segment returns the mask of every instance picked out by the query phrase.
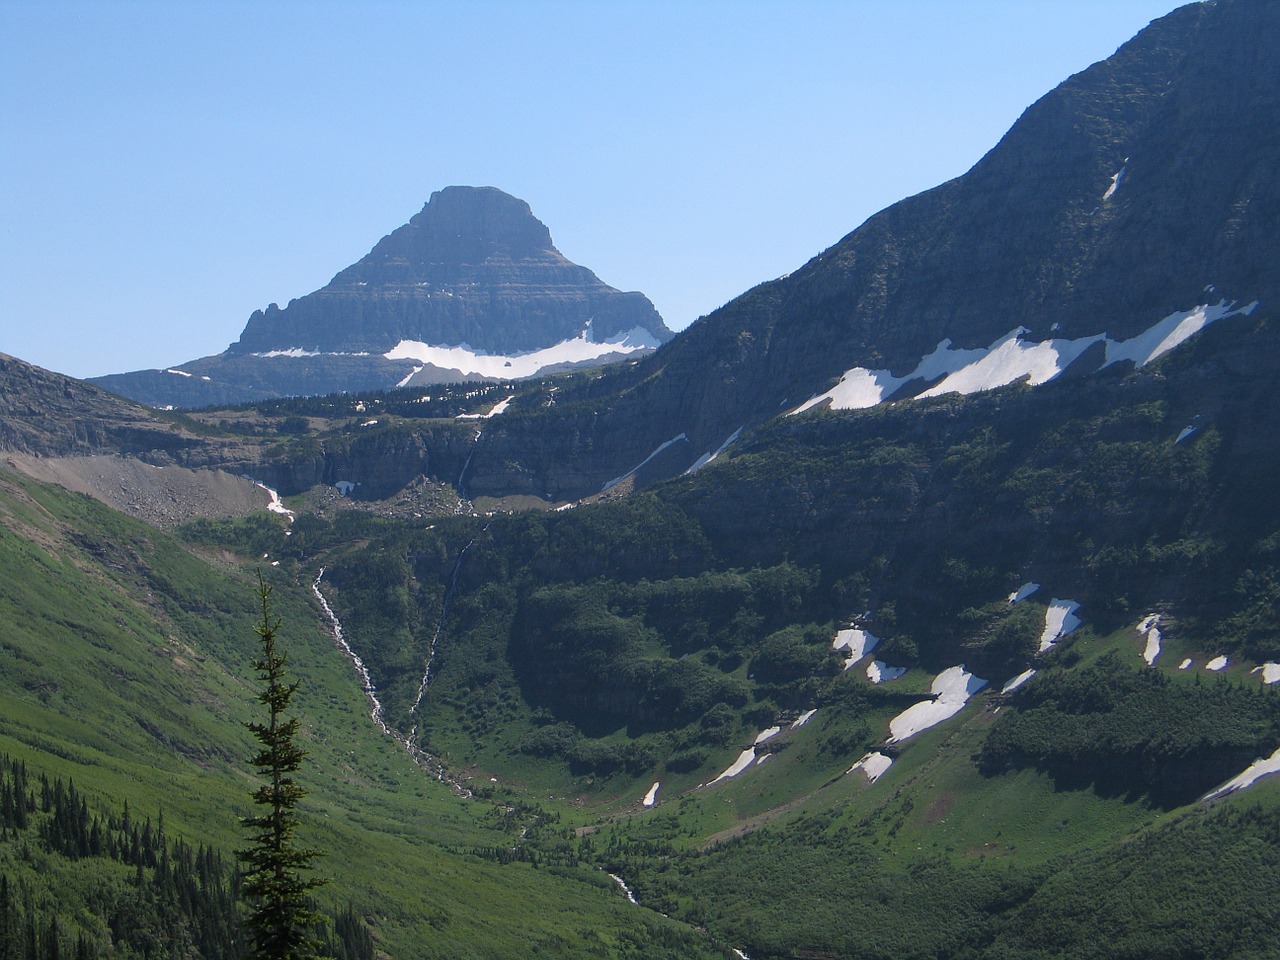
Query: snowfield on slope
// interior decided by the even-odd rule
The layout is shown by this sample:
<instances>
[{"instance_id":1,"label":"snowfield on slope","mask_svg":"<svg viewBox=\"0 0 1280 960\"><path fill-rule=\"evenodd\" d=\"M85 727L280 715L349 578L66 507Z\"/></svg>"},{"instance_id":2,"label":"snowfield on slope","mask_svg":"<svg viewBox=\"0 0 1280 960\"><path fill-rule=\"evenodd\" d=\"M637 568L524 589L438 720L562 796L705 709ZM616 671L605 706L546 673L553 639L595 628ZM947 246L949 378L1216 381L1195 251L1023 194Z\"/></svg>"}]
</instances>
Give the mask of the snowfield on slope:
<instances>
[{"instance_id":1,"label":"snowfield on slope","mask_svg":"<svg viewBox=\"0 0 1280 960\"><path fill-rule=\"evenodd\" d=\"M612 355L655 349L661 344L647 329L638 327L604 342L593 341L589 323L587 328L575 338L540 350L509 355L493 355L474 350L467 344L452 346L435 346L418 341L402 340L383 356L389 360L409 360L447 370L456 370L465 376L479 376L487 379L506 380L532 377L547 368L564 364L584 364Z\"/></svg>"},{"instance_id":2,"label":"snowfield on slope","mask_svg":"<svg viewBox=\"0 0 1280 960\"><path fill-rule=\"evenodd\" d=\"M967 671L962 664L946 669L934 679L930 688L936 699L924 701L908 708L890 721L890 744L901 742L952 717L963 708L972 695L984 688L989 682Z\"/></svg>"},{"instance_id":3,"label":"snowfield on slope","mask_svg":"<svg viewBox=\"0 0 1280 960\"><path fill-rule=\"evenodd\" d=\"M793 416L828 400L832 410L864 409L882 403L908 382L940 380L919 396L934 397L950 393L969 394L995 389L1026 377L1032 386L1053 380L1094 344L1105 344L1104 367L1126 360L1141 368L1212 323L1231 316L1251 314L1258 304L1256 300L1242 307L1224 299L1215 304L1201 304L1189 310L1172 313L1131 339L1116 342L1103 333L1074 340L1054 339L1037 342L1023 341L1022 336L1030 331L1020 325L984 349L952 349L952 340L945 339L908 374L897 378L891 371L855 367L845 371L836 387L813 397L788 413Z\"/></svg>"},{"instance_id":4,"label":"snowfield on slope","mask_svg":"<svg viewBox=\"0 0 1280 960\"><path fill-rule=\"evenodd\" d=\"M1260 778L1274 774L1280 773L1280 747L1269 757L1255 760L1246 770L1239 775L1208 794L1203 799L1208 800L1220 797L1249 787Z\"/></svg>"},{"instance_id":5,"label":"snowfield on slope","mask_svg":"<svg viewBox=\"0 0 1280 960\"><path fill-rule=\"evenodd\" d=\"M848 628L837 631L831 647L835 650L845 650L847 654L844 664L843 669L847 671L866 655L873 651L880 641L877 637L864 630L856 628Z\"/></svg>"},{"instance_id":6,"label":"snowfield on slope","mask_svg":"<svg viewBox=\"0 0 1280 960\"><path fill-rule=\"evenodd\" d=\"M1039 643L1039 653L1045 653L1058 641L1079 627L1082 622L1074 613L1081 605L1076 601L1053 598L1046 612L1045 624Z\"/></svg>"}]
</instances>

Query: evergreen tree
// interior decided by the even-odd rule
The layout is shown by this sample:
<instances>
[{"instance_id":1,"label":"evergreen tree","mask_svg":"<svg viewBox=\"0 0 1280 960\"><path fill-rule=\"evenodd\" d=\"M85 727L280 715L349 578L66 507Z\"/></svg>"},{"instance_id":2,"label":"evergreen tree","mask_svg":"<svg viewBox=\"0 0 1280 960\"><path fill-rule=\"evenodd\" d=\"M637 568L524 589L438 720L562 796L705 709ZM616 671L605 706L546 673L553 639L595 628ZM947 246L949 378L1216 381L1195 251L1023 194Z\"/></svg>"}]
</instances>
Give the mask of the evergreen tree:
<instances>
[{"instance_id":1,"label":"evergreen tree","mask_svg":"<svg viewBox=\"0 0 1280 960\"><path fill-rule=\"evenodd\" d=\"M261 745L251 762L267 781L253 793L254 801L266 809L262 814L241 820L250 835L251 846L238 854L245 867L242 894L250 905L247 928L253 941L252 956L266 960L301 960L315 956L317 944L312 935L325 918L313 908L307 893L325 881L304 875L320 852L298 846L295 835L298 819L295 808L306 792L293 778L306 755L295 743L299 719L283 717L299 682L285 683L286 656L277 646L277 633L281 623L271 615L270 589L259 574L258 596L261 603L261 620L254 629L261 641L261 656L252 662L265 687L258 698L267 708L268 722L246 724Z\"/></svg>"}]
</instances>

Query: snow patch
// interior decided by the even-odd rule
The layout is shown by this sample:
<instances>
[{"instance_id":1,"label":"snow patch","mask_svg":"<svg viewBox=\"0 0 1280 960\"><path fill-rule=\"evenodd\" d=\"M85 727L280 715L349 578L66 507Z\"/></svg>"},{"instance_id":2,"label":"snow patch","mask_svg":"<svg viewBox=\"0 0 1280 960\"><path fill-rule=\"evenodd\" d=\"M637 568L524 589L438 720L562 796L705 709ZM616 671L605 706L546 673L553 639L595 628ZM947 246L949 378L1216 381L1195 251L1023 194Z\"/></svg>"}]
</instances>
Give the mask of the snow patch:
<instances>
[{"instance_id":1,"label":"snow patch","mask_svg":"<svg viewBox=\"0 0 1280 960\"><path fill-rule=\"evenodd\" d=\"M1180 443L1191 435L1196 432L1196 427L1190 425L1184 428L1183 428L1175 440L1175 444Z\"/></svg>"},{"instance_id":2,"label":"snow patch","mask_svg":"<svg viewBox=\"0 0 1280 960\"><path fill-rule=\"evenodd\" d=\"M726 779L735 777L753 764L757 762L756 747L782 732L780 726L773 726L761 732L755 739L752 746L742 751L738 758L723 772L706 785L709 786ZM760 758L760 763L768 756Z\"/></svg>"},{"instance_id":3,"label":"snow patch","mask_svg":"<svg viewBox=\"0 0 1280 960\"><path fill-rule=\"evenodd\" d=\"M547 367L588 363L612 354L629 354L637 351L655 349L660 343L647 328L638 327L602 342L593 341L589 325L578 337L535 351L506 355L495 355L473 350L465 343L453 346L433 346L420 341L402 340L383 356L390 360L406 359L448 370L457 370L463 374L499 380L519 379L534 376Z\"/></svg>"},{"instance_id":4,"label":"snow patch","mask_svg":"<svg viewBox=\"0 0 1280 960\"><path fill-rule=\"evenodd\" d=\"M1261 671L1264 684L1268 685L1280 682L1280 663L1275 663L1269 662L1262 665Z\"/></svg>"},{"instance_id":5,"label":"snow patch","mask_svg":"<svg viewBox=\"0 0 1280 960\"><path fill-rule=\"evenodd\" d=\"M300 347L293 348L273 350L265 352L255 353L254 356L265 358L287 357L292 358L303 358L321 356L321 351L310 351Z\"/></svg>"},{"instance_id":6,"label":"snow patch","mask_svg":"<svg viewBox=\"0 0 1280 960\"><path fill-rule=\"evenodd\" d=\"M1040 589L1040 584L1032 582L1027 582L1021 586L1018 590L1010 594L1007 599L1009 604L1014 604L1018 603L1032 595Z\"/></svg>"},{"instance_id":7,"label":"snow patch","mask_svg":"<svg viewBox=\"0 0 1280 960\"><path fill-rule=\"evenodd\" d=\"M1076 629L1083 622L1074 614L1081 604L1074 601L1053 598L1046 612L1045 626L1039 643L1039 652L1043 653L1050 649L1056 642Z\"/></svg>"},{"instance_id":8,"label":"snow patch","mask_svg":"<svg viewBox=\"0 0 1280 960\"><path fill-rule=\"evenodd\" d=\"M723 780L735 777L754 763L756 758L754 746L743 751L735 761L723 772L707 784L712 785Z\"/></svg>"},{"instance_id":9,"label":"snow patch","mask_svg":"<svg viewBox=\"0 0 1280 960\"><path fill-rule=\"evenodd\" d=\"M1280 747L1270 757L1257 759L1242 773L1205 796L1204 801L1223 796L1247 788L1260 778L1280 772Z\"/></svg>"},{"instance_id":10,"label":"snow patch","mask_svg":"<svg viewBox=\"0 0 1280 960\"><path fill-rule=\"evenodd\" d=\"M878 684L891 681L899 678L907 673L907 668L889 666L883 661L875 660L867 666L866 676L873 683Z\"/></svg>"},{"instance_id":11,"label":"snow patch","mask_svg":"<svg viewBox=\"0 0 1280 960\"><path fill-rule=\"evenodd\" d=\"M753 744L758 745L767 741L777 735L781 732L781 726L772 726L759 734Z\"/></svg>"},{"instance_id":12,"label":"snow patch","mask_svg":"<svg viewBox=\"0 0 1280 960\"><path fill-rule=\"evenodd\" d=\"M831 647L836 650L845 649L847 653L843 669L847 671L859 660L867 654L873 651L881 640L863 629L849 628L837 632Z\"/></svg>"},{"instance_id":13,"label":"snow patch","mask_svg":"<svg viewBox=\"0 0 1280 960\"><path fill-rule=\"evenodd\" d=\"M1158 614L1152 614L1143 619L1138 625L1137 630L1140 635L1145 634L1146 643L1142 658L1150 665L1154 664L1161 651L1161 643L1162 637L1158 625L1160 618Z\"/></svg>"},{"instance_id":14,"label":"snow patch","mask_svg":"<svg viewBox=\"0 0 1280 960\"><path fill-rule=\"evenodd\" d=\"M660 782L654 782L642 800L643 807L651 807L655 805L657 793L660 786Z\"/></svg>"},{"instance_id":15,"label":"snow patch","mask_svg":"<svg viewBox=\"0 0 1280 960\"><path fill-rule=\"evenodd\" d=\"M416 365L409 374L396 383L396 388L402 388L407 386L413 378L424 369L424 365Z\"/></svg>"},{"instance_id":16,"label":"snow patch","mask_svg":"<svg viewBox=\"0 0 1280 960\"><path fill-rule=\"evenodd\" d=\"M1006 682L1001 691L1002 695L1010 693L1017 689L1025 683L1035 675L1036 669L1028 669Z\"/></svg>"},{"instance_id":17,"label":"snow patch","mask_svg":"<svg viewBox=\"0 0 1280 960\"><path fill-rule=\"evenodd\" d=\"M463 420L478 419L488 419L505 413L514 396L508 396L501 400L492 408L488 412L480 414L461 414L456 416L455 419Z\"/></svg>"},{"instance_id":18,"label":"snow patch","mask_svg":"<svg viewBox=\"0 0 1280 960\"><path fill-rule=\"evenodd\" d=\"M878 752L872 752L865 755L850 767L847 773L852 773L856 770L862 770L870 783L874 783L892 764L892 758Z\"/></svg>"},{"instance_id":19,"label":"snow patch","mask_svg":"<svg viewBox=\"0 0 1280 960\"><path fill-rule=\"evenodd\" d=\"M970 394L995 389L1026 377L1031 385L1039 385L1056 377L1092 344L1105 339L1105 334L1078 340L1051 340L1038 343L1026 343L1019 338L1027 329L1019 326L993 345L981 358L950 375L919 396L934 397L950 393Z\"/></svg>"},{"instance_id":20,"label":"snow patch","mask_svg":"<svg viewBox=\"0 0 1280 960\"><path fill-rule=\"evenodd\" d=\"M1130 340L1122 341L1107 341L1105 366L1124 360L1130 360L1139 368L1143 366L1177 346L1213 322L1230 316L1251 314L1258 304L1256 300L1246 306L1236 309L1234 301L1229 302L1224 299L1215 304L1203 304L1190 310L1171 314Z\"/></svg>"},{"instance_id":21,"label":"snow patch","mask_svg":"<svg viewBox=\"0 0 1280 960\"><path fill-rule=\"evenodd\" d=\"M890 371L856 367L845 371L836 387L805 402L787 414L793 416L829 400L832 410L862 409L878 405L909 381L942 379L919 396L934 397L950 393L970 394L997 388L1024 378L1033 386L1054 379L1094 344L1105 343L1105 365L1131 359L1139 368L1172 349L1214 321L1237 315L1248 315L1259 305L1256 300L1242 307L1224 299L1215 304L1202 304L1190 310L1172 313L1132 339L1114 342L1104 333L1077 339L1053 339L1031 343L1021 339L1028 330L1020 325L984 349L952 349L950 339L943 339L931 354L922 358L915 370L899 378Z\"/></svg>"},{"instance_id":22,"label":"snow patch","mask_svg":"<svg viewBox=\"0 0 1280 960\"><path fill-rule=\"evenodd\" d=\"M607 491L619 483L635 474L648 463L669 447L679 442L688 440L687 434L683 433L663 443L639 464L626 473L609 481L602 486L601 492Z\"/></svg>"},{"instance_id":23,"label":"snow patch","mask_svg":"<svg viewBox=\"0 0 1280 960\"><path fill-rule=\"evenodd\" d=\"M735 431L725 441L716 451L702 455L697 461L684 472L688 475L695 472L713 461L738 439L741 434L744 427L740 427Z\"/></svg>"},{"instance_id":24,"label":"snow patch","mask_svg":"<svg viewBox=\"0 0 1280 960\"><path fill-rule=\"evenodd\" d=\"M1193 664L1193 660L1190 658L1186 658L1178 665L1178 670L1186 670L1190 668Z\"/></svg>"},{"instance_id":25,"label":"snow patch","mask_svg":"<svg viewBox=\"0 0 1280 960\"><path fill-rule=\"evenodd\" d=\"M189 378L193 376L191 373L175 368L169 368L164 371L167 373Z\"/></svg>"},{"instance_id":26,"label":"snow patch","mask_svg":"<svg viewBox=\"0 0 1280 960\"><path fill-rule=\"evenodd\" d=\"M966 671L962 664L945 670L935 678L931 686L935 699L915 704L891 720L889 744L900 742L938 724L959 712L972 695L987 685L987 681Z\"/></svg>"},{"instance_id":27,"label":"snow patch","mask_svg":"<svg viewBox=\"0 0 1280 960\"><path fill-rule=\"evenodd\" d=\"M241 474L242 478L248 480L256 486L266 491L270 498L267 508L269 511L286 517L291 521L294 519L295 513L284 506L277 491L256 480L247 474Z\"/></svg>"},{"instance_id":28,"label":"snow patch","mask_svg":"<svg viewBox=\"0 0 1280 960\"><path fill-rule=\"evenodd\" d=\"M1112 176L1110 184L1103 195L1102 200L1107 202L1115 193L1127 169L1127 163L1118 171Z\"/></svg>"},{"instance_id":29,"label":"snow patch","mask_svg":"<svg viewBox=\"0 0 1280 960\"><path fill-rule=\"evenodd\" d=\"M358 485L358 482L344 481L337 481L334 485L341 495L345 497L350 495Z\"/></svg>"},{"instance_id":30,"label":"snow patch","mask_svg":"<svg viewBox=\"0 0 1280 960\"><path fill-rule=\"evenodd\" d=\"M1205 669L1210 671L1217 672L1226 668L1228 664L1228 658L1224 655L1220 655L1210 660L1205 666Z\"/></svg>"},{"instance_id":31,"label":"snow patch","mask_svg":"<svg viewBox=\"0 0 1280 960\"><path fill-rule=\"evenodd\" d=\"M803 726L808 723L811 718L816 714L816 708L812 708L803 713L791 724L790 729L796 729Z\"/></svg>"}]
</instances>

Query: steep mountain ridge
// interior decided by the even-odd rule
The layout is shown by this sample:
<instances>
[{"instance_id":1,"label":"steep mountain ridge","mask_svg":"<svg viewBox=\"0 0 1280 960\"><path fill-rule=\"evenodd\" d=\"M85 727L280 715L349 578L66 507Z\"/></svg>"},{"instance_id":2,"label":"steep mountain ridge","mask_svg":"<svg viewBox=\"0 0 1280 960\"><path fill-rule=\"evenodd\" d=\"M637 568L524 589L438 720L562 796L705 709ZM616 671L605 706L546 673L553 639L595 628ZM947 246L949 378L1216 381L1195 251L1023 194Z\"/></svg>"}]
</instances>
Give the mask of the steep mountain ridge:
<instances>
[{"instance_id":1,"label":"steep mountain ridge","mask_svg":"<svg viewBox=\"0 0 1280 960\"><path fill-rule=\"evenodd\" d=\"M673 336L649 300L640 293L623 293L603 283L588 269L569 262L553 245L547 227L533 215L528 204L492 187L453 186L434 193L418 214L380 241L362 260L338 273L326 286L281 308L273 304L252 314L239 340L221 354L168 368L94 378L96 384L155 406L196 406L242 402L270 397L327 393L474 379L510 379L579 366L599 365L651 350Z\"/></svg>"},{"instance_id":2,"label":"steep mountain ridge","mask_svg":"<svg viewBox=\"0 0 1280 960\"><path fill-rule=\"evenodd\" d=\"M658 473L683 471L746 424L768 419L825 391L853 367L905 376L946 339L953 348L990 351L1009 333L1023 327L1025 343L1102 335L1126 340L1175 313L1221 302L1272 309L1278 293L1273 265L1280 254L1274 229L1280 203L1266 173L1280 163L1280 102L1276 98L1280 9L1273 4L1225 0L1183 7L1147 28L1110 58L1076 75L1030 107L999 144L964 176L888 208L788 277L764 284L697 322L658 354L592 388L591 395L615 397L574 428L581 441L542 459L536 438L548 436L554 415L488 433L476 456L475 490L498 493L514 486L497 464L528 459L547 493L558 496L589 494L680 433L689 439ZM1099 367L1097 351L1075 361L1073 376Z\"/></svg>"}]
</instances>

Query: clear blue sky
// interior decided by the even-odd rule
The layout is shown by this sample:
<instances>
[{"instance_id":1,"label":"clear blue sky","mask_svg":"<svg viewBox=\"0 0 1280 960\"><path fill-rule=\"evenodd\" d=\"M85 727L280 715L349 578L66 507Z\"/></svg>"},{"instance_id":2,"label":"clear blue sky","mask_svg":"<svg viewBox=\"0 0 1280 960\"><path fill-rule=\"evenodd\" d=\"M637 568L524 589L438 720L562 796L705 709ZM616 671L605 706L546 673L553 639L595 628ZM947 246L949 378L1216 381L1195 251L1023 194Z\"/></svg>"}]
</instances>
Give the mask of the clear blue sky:
<instances>
[{"instance_id":1,"label":"clear blue sky","mask_svg":"<svg viewBox=\"0 0 1280 960\"><path fill-rule=\"evenodd\" d=\"M220 351L237 338L252 310L312 292L418 211L432 192L450 184L495 185L529 202L563 253L616 287L645 292L677 330L761 281L791 271L889 204L963 173L991 147L1027 106L1071 74L1108 55L1177 0L709 0L705 2L308 0L0 0L0 351L79 377L173 364Z\"/></svg>"}]
</instances>

